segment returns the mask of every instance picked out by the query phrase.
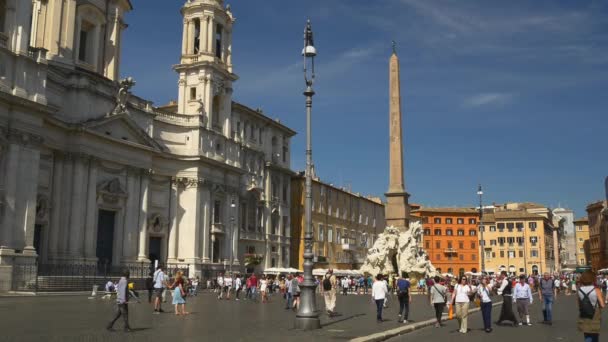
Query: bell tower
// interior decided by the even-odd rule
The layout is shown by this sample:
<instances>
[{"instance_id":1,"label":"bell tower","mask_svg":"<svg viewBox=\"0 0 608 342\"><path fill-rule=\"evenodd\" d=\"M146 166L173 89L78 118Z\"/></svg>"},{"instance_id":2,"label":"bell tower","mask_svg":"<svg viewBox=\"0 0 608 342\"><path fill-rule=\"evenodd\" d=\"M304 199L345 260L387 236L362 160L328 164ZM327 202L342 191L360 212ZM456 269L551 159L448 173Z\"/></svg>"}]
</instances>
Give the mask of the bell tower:
<instances>
[{"instance_id":1,"label":"bell tower","mask_svg":"<svg viewBox=\"0 0 608 342\"><path fill-rule=\"evenodd\" d=\"M180 64L173 66L179 74L178 114L203 115L206 127L221 132L228 137L231 131L230 124L232 85L238 78L232 71L232 30L235 20L229 6L224 7L224 0L188 0L181 9L184 20Z\"/></svg>"}]
</instances>

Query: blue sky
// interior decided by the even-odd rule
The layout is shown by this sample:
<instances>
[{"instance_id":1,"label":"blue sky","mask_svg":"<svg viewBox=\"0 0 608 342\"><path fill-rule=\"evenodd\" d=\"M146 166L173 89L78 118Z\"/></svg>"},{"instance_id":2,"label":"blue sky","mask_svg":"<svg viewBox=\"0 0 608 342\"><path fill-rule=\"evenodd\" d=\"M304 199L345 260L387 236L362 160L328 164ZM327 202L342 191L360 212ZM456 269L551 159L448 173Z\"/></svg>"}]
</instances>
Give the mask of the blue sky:
<instances>
[{"instance_id":1,"label":"blue sky","mask_svg":"<svg viewBox=\"0 0 608 342\"><path fill-rule=\"evenodd\" d=\"M278 118L299 133L292 141L292 169L304 169L305 119L301 64L302 32L307 17L312 20L318 54L313 115L313 156L318 176L339 186L350 184L355 192L382 195L388 188L388 63L392 40L397 40L401 66L401 84L404 125L406 183L413 202L431 206L470 206L476 203L476 187L479 182L484 186L486 202L527 201L572 208L581 217L587 203L604 198L603 180L608 173L608 5L602 1L574 1L322 0L297 1L273 0L237 0L229 2L237 19L233 33L233 69L240 78L234 85L234 99L253 108L262 107L267 115ZM182 21L179 9L184 1L132 0L135 9L127 17L129 27L124 35L122 74L134 76L137 81L135 93L160 105L177 98L177 75L170 67L179 61Z\"/></svg>"}]
</instances>

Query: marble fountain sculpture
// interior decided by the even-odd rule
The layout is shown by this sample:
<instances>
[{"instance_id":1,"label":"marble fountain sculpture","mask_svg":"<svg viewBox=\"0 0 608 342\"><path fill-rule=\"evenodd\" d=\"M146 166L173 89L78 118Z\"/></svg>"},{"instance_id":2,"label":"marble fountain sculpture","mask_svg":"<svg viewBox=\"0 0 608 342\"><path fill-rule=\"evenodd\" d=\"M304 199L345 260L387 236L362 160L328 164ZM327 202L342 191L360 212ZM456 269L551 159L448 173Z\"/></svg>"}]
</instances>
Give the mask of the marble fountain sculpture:
<instances>
[{"instance_id":1,"label":"marble fountain sculpture","mask_svg":"<svg viewBox=\"0 0 608 342\"><path fill-rule=\"evenodd\" d=\"M359 271L372 275L374 277L378 274L388 275L391 274L401 274L401 272L407 272L410 279L419 279L427 276L434 277L437 273L435 268L430 261L425 250L419 247L419 242L422 237L422 225L418 222L410 222L409 229L404 231L392 226L385 228L384 232L378 236L373 246L368 252L365 262Z\"/></svg>"}]
</instances>

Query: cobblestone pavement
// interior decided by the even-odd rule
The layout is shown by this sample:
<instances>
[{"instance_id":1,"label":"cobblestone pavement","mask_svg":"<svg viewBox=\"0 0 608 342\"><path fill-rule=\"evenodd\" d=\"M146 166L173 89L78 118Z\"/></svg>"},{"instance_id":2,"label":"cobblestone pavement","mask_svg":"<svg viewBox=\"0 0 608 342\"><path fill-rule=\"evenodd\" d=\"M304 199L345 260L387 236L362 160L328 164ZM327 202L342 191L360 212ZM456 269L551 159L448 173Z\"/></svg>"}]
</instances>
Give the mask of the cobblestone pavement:
<instances>
[{"instance_id":1,"label":"cobblestone pavement","mask_svg":"<svg viewBox=\"0 0 608 342\"><path fill-rule=\"evenodd\" d=\"M324 312L323 297L316 296L323 329L310 332L303 332L294 329L295 312L284 309L285 301L278 295L274 295L269 303L265 304L242 300L236 301L217 300L212 293L207 292L188 299L187 309L192 314L184 317L174 316L172 304L166 303L162 306L166 312L160 315L153 315L151 303L129 304L131 326L135 331L127 334L122 332L122 320L116 323L114 332L107 332L104 327L113 315L114 306L111 301L97 299L93 300L80 296L0 298L0 323L2 327L0 340L13 341L156 341L160 340L199 341L203 338L209 341L284 341L287 336L289 341L332 340L346 340L399 326L397 319L397 301L394 295L390 300L384 316L387 321L379 324L375 320L375 307L369 295L338 295L336 311L340 313L339 317L329 318ZM433 318L433 313L424 296L414 295L411 309L410 320L419 321Z\"/></svg>"},{"instance_id":2,"label":"cobblestone pavement","mask_svg":"<svg viewBox=\"0 0 608 342\"><path fill-rule=\"evenodd\" d=\"M466 334L458 333L458 326L455 320L447 322L445 327L421 329L408 334L390 339L391 342L404 341L464 341L469 342L482 341L486 342L490 340L494 342L532 341L536 342L553 341L565 342L574 341L583 341L583 334L578 331L576 325L578 314L578 308L574 296L559 295L554 306L554 321L552 326L541 324L542 318L542 306L537 300L530 308L532 326L512 327L493 325L493 332L488 334L483 331L482 315L478 312L469 317L468 324L470 331ZM496 306L491 314L494 323L500 314L500 306ZM605 318L602 323L602 333L608 333L608 324Z\"/></svg>"}]
</instances>

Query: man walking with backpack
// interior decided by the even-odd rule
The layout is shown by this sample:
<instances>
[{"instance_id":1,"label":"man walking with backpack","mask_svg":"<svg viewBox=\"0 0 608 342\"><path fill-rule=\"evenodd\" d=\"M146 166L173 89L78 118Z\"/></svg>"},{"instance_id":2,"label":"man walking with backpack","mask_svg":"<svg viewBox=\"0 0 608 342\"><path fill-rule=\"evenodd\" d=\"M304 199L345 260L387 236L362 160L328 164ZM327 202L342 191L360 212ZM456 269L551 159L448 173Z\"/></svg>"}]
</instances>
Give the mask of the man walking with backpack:
<instances>
[{"instance_id":1,"label":"man walking with backpack","mask_svg":"<svg viewBox=\"0 0 608 342\"><path fill-rule=\"evenodd\" d=\"M325 275L323 279L322 284L324 292L324 300L327 313L329 317L332 317L335 313L334 309L336 304L336 278L333 274L333 269L329 269Z\"/></svg>"},{"instance_id":2,"label":"man walking with backpack","mask_svg":"<svg viewBox=\"0 0 608 342\"><path fill-rule=\"evenodd\" d=\"M556 298L557 292L554 281L551 278L549 273L545 272L539 282L539 298L544 307L543 312L543 323L545 324L552 325L552 309L553 303Z\"/></svg>"},{"instance_id":3,"label":"man walking with backpack","mask_svg":"<svg viewBox=\"0 0 608 342\"><path fill-rule=\"evenodd\" d=\"M412 299L410 292L410 288L411 286L410 282L407 278L407 272L402 272L400 277L397 281L397 286L399 305L399 318L400 318L399 322L406 324L408 319L409 311L409 304L411 303Z\"/></svg>"}]
</instances>

